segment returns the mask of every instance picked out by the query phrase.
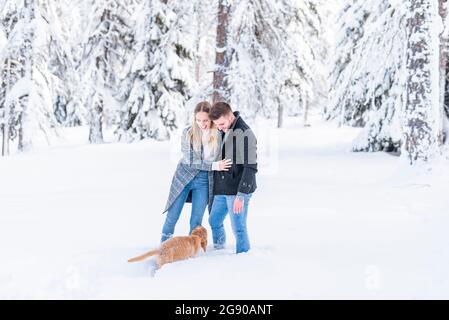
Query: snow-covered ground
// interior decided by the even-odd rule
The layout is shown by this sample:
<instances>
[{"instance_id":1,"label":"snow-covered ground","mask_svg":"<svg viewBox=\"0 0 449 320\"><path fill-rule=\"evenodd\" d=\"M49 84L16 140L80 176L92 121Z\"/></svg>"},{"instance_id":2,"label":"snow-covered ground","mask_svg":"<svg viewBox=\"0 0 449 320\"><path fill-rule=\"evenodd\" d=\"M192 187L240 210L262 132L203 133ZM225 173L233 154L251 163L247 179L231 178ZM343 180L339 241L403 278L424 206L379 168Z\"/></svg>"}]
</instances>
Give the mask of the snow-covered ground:
<instances>
[{"instance_id":1,"label":"snow-covered ground","mask_svg":"<svg viewBox=\"0 0 449 320\"><path fill-rule=\"evenodd\" d=\"M67 130L68 144L0 159L0 298L123 299L277 299L346 298L449 298L449 161L438 160L431 171L419 170L413 172L398 158L383 153L371 154L350 152L352 141L358 133L357 129L335 127L318 123L309 128L302 128L291 119L283 130L268 130L258 125L260 171L258 175L258 189L252 199L249 215L249 228L253 249L248 253L235 256L229 218L226 222L229 242L226 250L216 251L210 250L196 258L167 265L152 275L153 259L143 263L128 264L127 259L157 246L164 217L162 213L176 161L177 142L144 141L136 144L122 144L86 145L86 130ZM186 205L176 230L179 235L187 234L190 205ZM208 227L206 211L204 224Z\"/></svg>"}]
</instances>

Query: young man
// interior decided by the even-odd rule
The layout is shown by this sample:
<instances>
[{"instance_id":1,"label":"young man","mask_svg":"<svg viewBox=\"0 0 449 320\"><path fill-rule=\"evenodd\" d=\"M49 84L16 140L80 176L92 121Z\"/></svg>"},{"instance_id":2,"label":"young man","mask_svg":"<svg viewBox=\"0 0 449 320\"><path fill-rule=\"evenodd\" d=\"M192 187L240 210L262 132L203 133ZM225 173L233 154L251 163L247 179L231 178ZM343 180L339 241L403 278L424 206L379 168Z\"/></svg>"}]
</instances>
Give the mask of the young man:
<instances>
[{"instance_id":1,"label":"young man","mask_svg":"<svg viewBox=\"0 0 449 320\"><path fill-rule=\"evenodd\" d=\"M226 216L229 212L232 228L236 239L236 253L247 252L250 248L250 244L247 229L247 219L249 202L252 194L257 188L255 176L257 172L257 142L254 134L250 128L239 115L239 112L233 112L229 104L222 102L217 102L212 107L209 116L216 125L220 131L221 141L221 153L218 159L232 159L232 165L229 171L214 172L214 184L213 193L214 197L209 219L212 230L214 248L219 249L224 247L226 239L223 223Z\"/></svg>"}]
</instances>

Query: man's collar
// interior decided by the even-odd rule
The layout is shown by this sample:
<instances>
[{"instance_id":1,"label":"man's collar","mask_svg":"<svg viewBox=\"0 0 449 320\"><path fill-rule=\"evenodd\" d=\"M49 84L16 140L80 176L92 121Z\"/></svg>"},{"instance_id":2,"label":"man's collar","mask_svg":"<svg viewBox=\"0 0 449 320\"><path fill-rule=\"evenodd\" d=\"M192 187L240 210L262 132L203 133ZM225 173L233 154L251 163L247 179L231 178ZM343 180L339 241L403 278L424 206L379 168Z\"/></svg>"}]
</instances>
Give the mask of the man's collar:
<instances>
[{"instance_id":1,"label":"man's collar","mask_svg":"<svg viewBox=\"0 0 449 320\"><path fill-rule=\"evenodd\" d=\"M233 113L235 117L234 121L233 122L228 130L233 130L237 122L237 121L240 117L240 112L238 111L237 111L233 112Z\"/></svg>"}]
</instances>

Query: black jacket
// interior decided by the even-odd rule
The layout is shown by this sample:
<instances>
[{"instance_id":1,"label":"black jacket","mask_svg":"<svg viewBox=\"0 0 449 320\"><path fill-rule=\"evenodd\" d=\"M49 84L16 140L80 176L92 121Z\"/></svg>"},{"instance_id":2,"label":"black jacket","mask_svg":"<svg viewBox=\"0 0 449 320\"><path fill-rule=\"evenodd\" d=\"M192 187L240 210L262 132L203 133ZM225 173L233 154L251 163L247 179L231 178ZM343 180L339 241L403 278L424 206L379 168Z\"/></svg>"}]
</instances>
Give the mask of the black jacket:
<instances>
[{"instance_id":1,"label":"black jacket","mask_svg":"<svg viewBox=\"0 0 449 320\"><path fill-rule=\"evenodd\" d=\"M232 159L232 165L229 171L214 171L214 195L235 195L239 192L247 194L254 192L257 187L256 183L257 163L257 141L253 132L240 116L238 112L233 112L236 118L225 136L225 132L220 132L221 140L221 155L220 160L227 159Z\"/></svg>"}]
</instances>

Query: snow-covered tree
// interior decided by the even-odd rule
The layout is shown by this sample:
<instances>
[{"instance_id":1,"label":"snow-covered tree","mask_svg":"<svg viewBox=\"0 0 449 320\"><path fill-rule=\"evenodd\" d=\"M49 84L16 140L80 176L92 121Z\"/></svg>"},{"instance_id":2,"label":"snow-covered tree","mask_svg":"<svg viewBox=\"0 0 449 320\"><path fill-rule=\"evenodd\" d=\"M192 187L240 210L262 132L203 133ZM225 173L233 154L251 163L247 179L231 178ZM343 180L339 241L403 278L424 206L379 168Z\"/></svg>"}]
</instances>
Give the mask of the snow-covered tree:
<instances>
[{"instance_id":1,"label":"snow-covered tree","mask_svg":"<svg viewBox=\"0 0 449 320\"><path fill-rule=\"evenodd\" d=\"M307 106L316 88L316 84L324 78L318 72L317 65L323 62L319 50L323 47L314 47L312 38L319 39L321 34L321 24L318 7L319 2L313 1L267 1L244 0L233 3L230 9L230 19L228 31L227 57L229 65L225 80L229 91L228 98L233 105L249 118L254 118L257 114L270 118L281 114L283 109L296 111Z\"/></svg>"},{"instance_id":2,"label":"snow-covered tree","mask_svg":"<svg viewBox=\"0 0 449 320\"><path fill-rule=\"evenodd\" d=\"M9 144L12 140L20 151L30 148L36 139L48 139L49 135L53 133L55 126L52 104L53 75L48 71L49 50L48 23L43 12L45 2L40 2L33 0L25 0L21 1L7 1L0 10L0 17L6 37L6 41L1 52L0 61L0 71L2 75L2 95L1 99L3 107L2 117L3 135L3 149L5 153L9 152Z\"/></svg>"},{"instance_id":3,"label":"snow-covered tree","mask_svg":"<svg viewBox=\"0 0 449 320\"><path fill-rule=\"evenodd\" d=\"M193 21L195 22L193 26L194 50L193 58L195 67L195 79L197 83L208 82L210 85L212 79L210 70L214 70L211 64L215 56L215 50L212 49L215 45L215 41L216 31L213 29L216 22L216 9L217 1L209 1L195 0L192 1L193 9Z\"/></svg>"},{"instance_id":4,"label":"snow-covered tree","mask_svg":"<svg viewBox=\"0 0 449 320\"><path fill-rule=\"evenodd\" d=\"M368 2L355 0L343 7L341 34L336 44L337 58L331 80L330 107L326 112L327 119L338 119L340 124L346 124L364 127L354 144L354 151L383 151L400 153L402 150L412 161L420 158L425 159L438 144L441 139L442 115L442 103L435 100L439 93L439 85L437 64L439 59L438 37L440 33L438 25L438 3L417 1L411 2L381 0ZM414 156L409 155L414 144L415 151ZM417 148L422 148L418 156ZM427 145L423 146L423 141L427 141Z\"/></svg>"},{"instance_id":5,"label":"snow-covered tree","mask_svg":"<svg viewBox=\"0 0 449 320\"><path fill-rule=\"evenodd\" d=\"M356 85L356 80L354 74L357 68L359 56L355 51L359 47L359 43L364 35L367 21L373 13L367 2L362 0L349 0L340 3L341 7L335 21L338 31L335 35L334 45L329 63L332 68L330 75L329 104L325 106L324 113L325 119L330 120L336 119L340 125L345 124L355 126L363 126L365 123L364 114L368 107L370 102L365 99L366 90ZM377 6L380 11L385 5L385 1L381 0L381 4L377 1L371 1L371 4Z\"/></svg>"},{"instance_id":6,"label":"snow-covered tree","mask_svg":"<svg viewBox=\"0 0 449 320\"><path fill-rule=\"evenodd\" d=\"M277 72L282 64L282 49L287 47L281 32L287 32L282 10L278 3L271 1L244 0L234 3L230 27L230 35L229 44L231 49L229 70L227 74L227 80L229 88L231 104L240 110L246 117L253 118L258 114L262 114L267 117L275 115L277 111L277 99L280 93L280 88L283 74Z\"/></svg>"},{"instance_id":7,"label":"snow-covered tree","mask_svg":"<svg viewBox=\"0 0 449 320\"><path fill-rule=\"evenodd\" d=\"M282 127L282 116L285 111L289 115L297 116L302 112L304 125L308 125L307 121L309 110L315 106L321 108L327 101L328 89L326 85L327 66L326 62L329 49L329 43L327 37L329 30L334 25L327 20L335 6L334 1L315 0L295 1L288 0L281 2L283 14L278 18L286 25L286 32L281 32L287 47L280 51L281 58L277 61L276 71L278 75L280 88L277 96L278 116L278 127ZM276 24L281 25L281 21Z\"/></svg>"},{"instance_id":8,"label":"snow-covered tree","mask_svg":"<svg viewBox=\"0 0 449 320\"><path fill-rule=\"evenodd\" d=\"M136 21L134 39L134 55L130 58L122 76L123 95L125 102L120 112L120 123L117 131L121 140L128 141L147 138L165 139L169 137L170 131L176 129L183 114L183 109L186 102L191 96L195 86L193 59L194 45L192 30L194 25L190 19L194 3L162 0L142 1L141 7L136 10Z\"/></svg>"},{"instance_id":9,"label":"snow-covered tree","mask_svg":"<svg viewBox=\"0 0 449 320\"><path fill-rule=\"evenodd\" d=\"M403 2L384 1L371 6L366 5L365 9L369 14L366 19L363 37L359 41L351 56L350 70L344 83L339 92L338 98L343 105L344 110L342 116L349 120L349 124L364 125L364 128L354 143L354 151L375 151L400 152L402 138L401 123L402 111L405 99L404 94L406 86L407 68L405 61L405 55L407 40L405 28L407 9ZM352 110L348 115L347 110Z\"/></svg>"},{"instance_id":10,"label":"snow-covered tree","mask_svg":"<svg viewBox=\"0 0 449 320\"><path fill-rule=\"evenodd\" d=\"M9 68L0 65L2 73L0 77L2 80L0 86L0 126L1 142L2 146L1 155L5 155L7 152L6 147L8 139L8 133L9 131L7 125L5 124L6 116L7 112L5 106L4 101L7 89L6 86L5 77L6 75L4 71ZM2 57L4 52L4 48L6 48L7 44L7 36L6 34L3 18L0 22L0 62L4 63Z\"/></svg>"},{"instance_id":11,"label":"snow-covered tree","mask_svg":"<svg viewBox=\"0 0 449 320\"><path fill-rule=\"evenodd\" d=\"M407 53L407 67L409 71L407 78L406 100L402 124L404 137L403 151L411 163L428 160L434 153L439 144L441 132L441 116L439 86L439 30L437 26L438 12L438 3L431 0L407 0L407 6L408 10L407 21L408 40Z\"/></svg>"},{"instance_id":12,"label":"snow-covered tree","mask_svg":"<svg viewBox=\"0 0 449 320\"><path fill-rule=\"evenodd\" d=\"M263 109L263 94L265 78L272 78L275 66L273 57L276 53L281 41L274 23L279 12L273 11L277 9L272 1L264 1L244 0L234 3L231 16L229 45L231 49L229 69L227 73L227 80L230 93L229 99L232 105L237 108L247 117L253 117Z\"/></svg>"},{"instance_id":13,"label":"snow-covered tree","mask_svg":"<svg viewBox=\"0 0 449 320\"><path fill-rule=\"evenodd\" d=\"M399 152L402 139L401 114L404 103L404 95L407 77L407 69L405 63L405 55L407 40L405 29L405 23L407 8L403 2L382 0L375 2L367 2L355 0L351 4L345 5L340 19L343 27L337 41L335 67L331 75L330 107L326 112L326 119L337 119L340 124L364 127L354 144L354 151L376 151Z\"/></svg>"},{"instance_id":14,"label":"snow-covered tree","mask_svg":"<svg viewBox=\"0 0 449 320\"><path fill-rule=\"evenodd\" d=\"M119 84L119 73L123 67L125 54L130 43L129 14L125 1L113 0L99 0L92 3L90 7L92 13L90 17L86 32L87 39L84 40L84 50L80 68L81 77L80 80L82 84L80 88L84 94L84 102L87 108L88 116L88 121L90 129L89 134L89 141L93 143L101 143L103 140L103 124L108 122L114 122L115 109L117 105L116 96Z\"/></svg>"},{"instance_id":15,"label":"snow-covered tree","mask_svg":"<svg viewBox=\"0 0 449 320\"><path fill-rule=\"evenodd\" d=\"M77 55L76 51L80 46L80 15L80 6L76 1L68 0L62 0L58 1L48 1L46 10L49 23L49 70L54 76L53 101L55 117L59 124L66 126L72 126L81 124L85 116L82 109L82 98L77 89L79 85L79 75L76 69L76 57L82 55Z\"/></svg>"}]
</instances>

